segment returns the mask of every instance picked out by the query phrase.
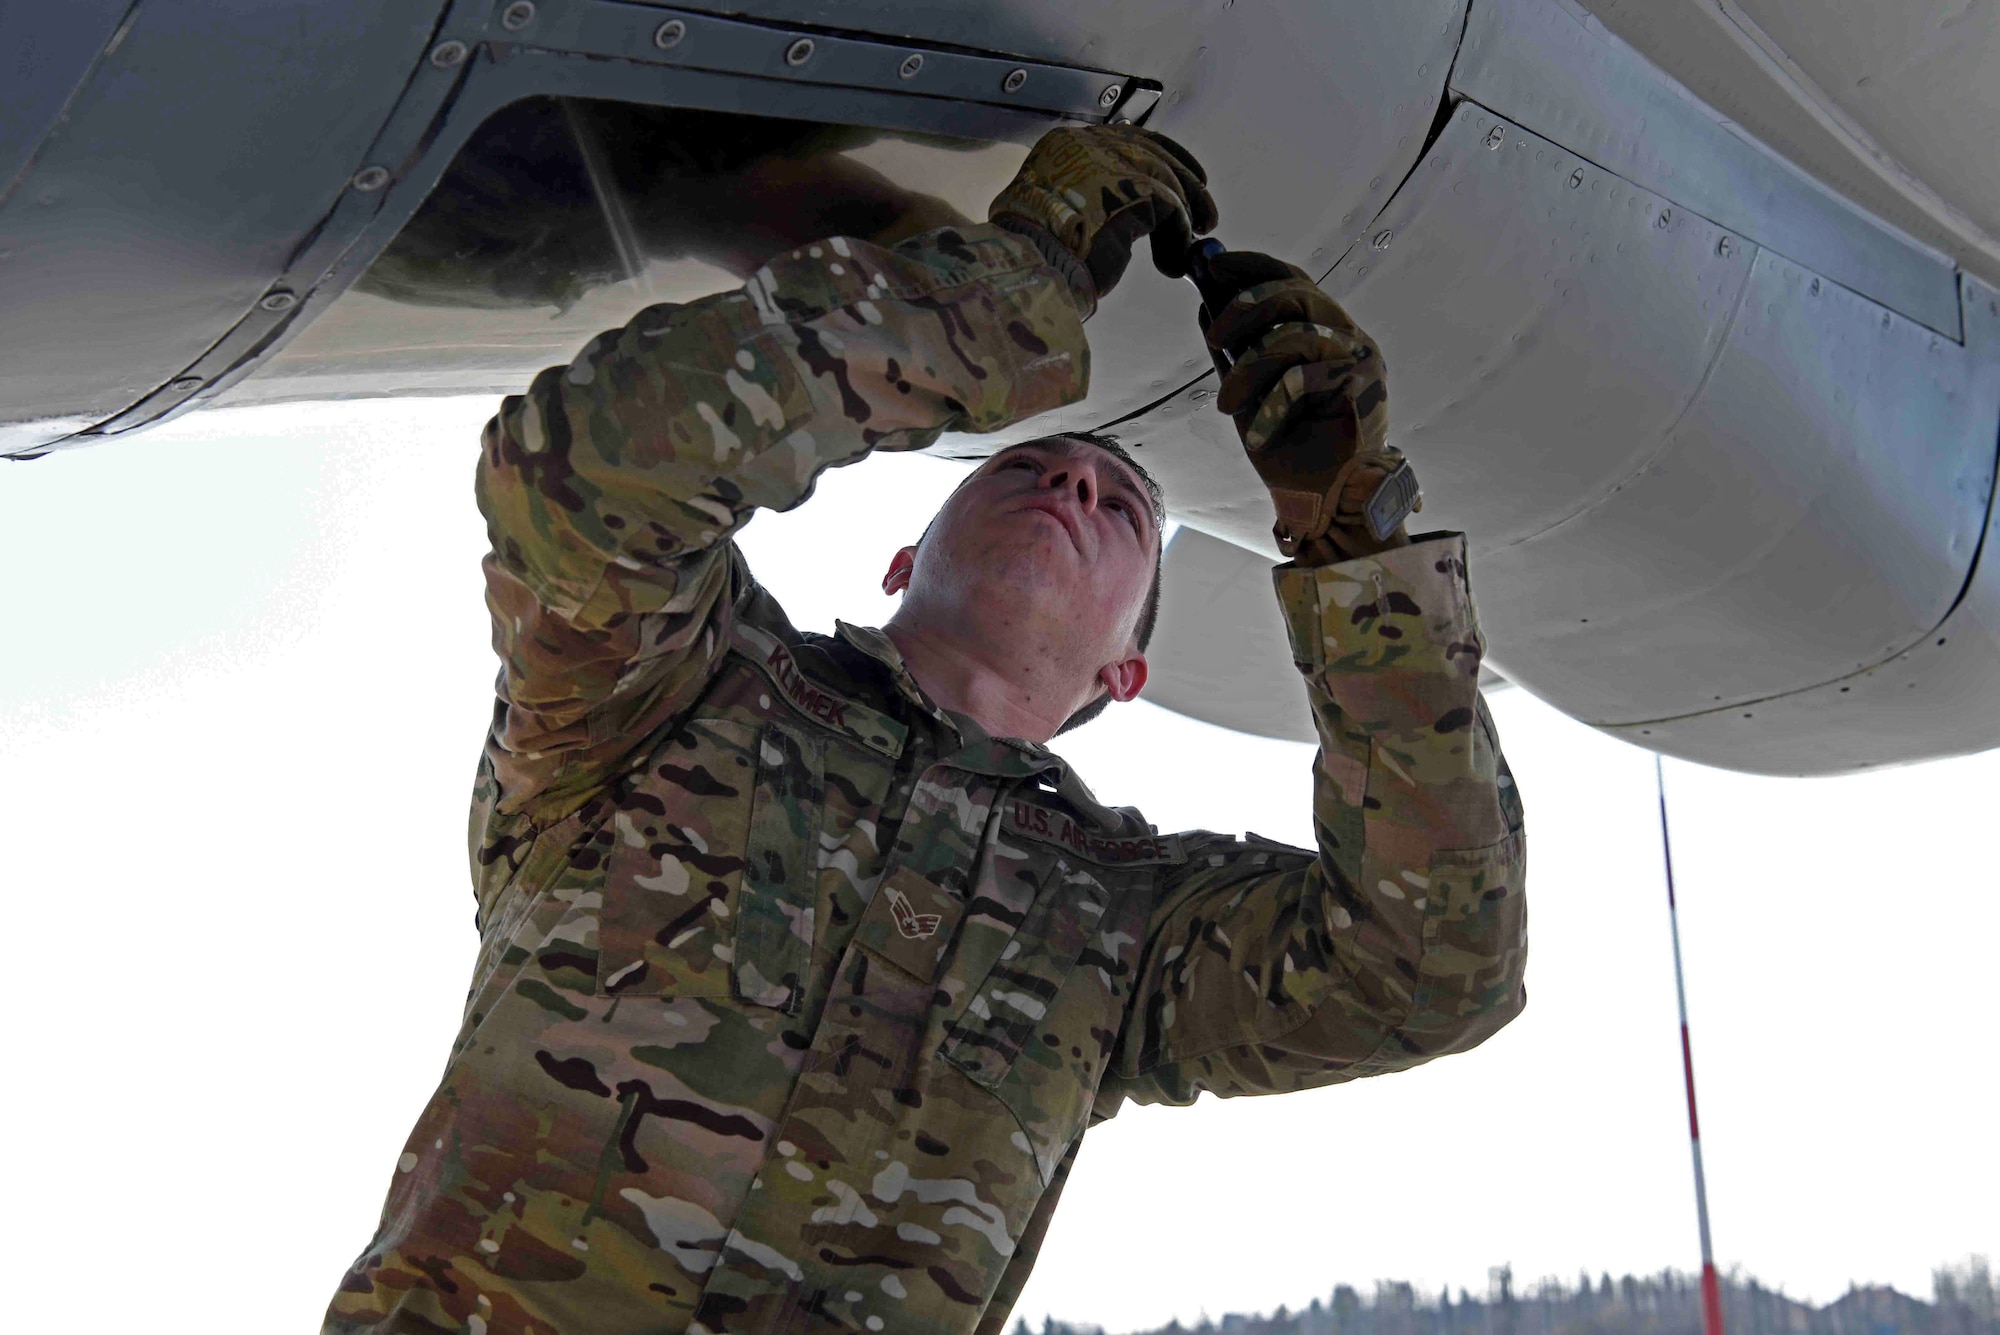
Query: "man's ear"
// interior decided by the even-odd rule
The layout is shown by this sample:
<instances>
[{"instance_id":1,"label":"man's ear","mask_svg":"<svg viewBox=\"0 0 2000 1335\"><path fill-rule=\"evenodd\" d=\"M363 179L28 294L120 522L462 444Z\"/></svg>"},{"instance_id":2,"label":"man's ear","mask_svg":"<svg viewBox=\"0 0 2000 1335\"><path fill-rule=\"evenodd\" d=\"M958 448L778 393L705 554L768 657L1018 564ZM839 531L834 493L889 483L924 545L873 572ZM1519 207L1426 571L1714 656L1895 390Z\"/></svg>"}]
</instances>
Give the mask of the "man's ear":
<instances>
[{"instance_id":1,"label":"man's ear","mask_svg":"<svg viewBox=\"0 0 2000 1335\"><path fill-rule=\"evenodd\" d=\"M1147 659L1140 654L1101 667L1097 675L1109 698L1117 702L1126 702L1137 696L1145 685L1148 673Z\"/></svg>"},{"instance_id":2,"label":"man's ear","mask_svg":"<svg viewBox=\"0 0 2000 1335\"><path fill-rule=\"evenodd\" d=\"M892 558L882 582L882 588L885 595L894 595L905 591L909 585L913 569L916 546L901 547Z\"/></svg>"}]
</instances>

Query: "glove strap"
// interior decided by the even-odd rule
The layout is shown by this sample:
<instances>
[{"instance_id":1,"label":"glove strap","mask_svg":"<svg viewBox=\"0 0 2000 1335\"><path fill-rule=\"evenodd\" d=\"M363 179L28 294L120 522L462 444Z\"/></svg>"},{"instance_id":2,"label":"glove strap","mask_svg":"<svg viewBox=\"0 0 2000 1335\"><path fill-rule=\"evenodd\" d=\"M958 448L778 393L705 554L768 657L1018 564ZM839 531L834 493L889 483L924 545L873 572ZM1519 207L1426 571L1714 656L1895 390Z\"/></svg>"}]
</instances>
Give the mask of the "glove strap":
<instances>
[{"instance_id":1,"label":"glove strap","mask_svg":"<svg viewBox=\"0 0 2000 1335\"><path fill-rule=\"evenodd\" d=\"M1388 456L1377 454L1357 454L1339 467L1330 483L1320 490L1308 491L1274 488L1270 490L1277 519L1273 532L1280 550L1288 559L1294 557L1302 546L1326 537L1336 523L1339 500L1350 476L1359 465L1383 462Z\"/></svg>"},{"instance_id":2,"label":"glove strap","mask_svg":"<svg viewBox=\"0 0 2000 1335\"><path fill-rule=\"evenodd\" d=\"M1400 452L1391 447L1353 457L1339 467L1328 486L1317 490L1270 488L1278 518L1273 534L1286 557L1320 564L1330 551L1340 560L1376 553L1409 541L1395 536L1406 516L1422 509L1422 499L1409 464ZM1342 509L1342 502L1352 472L1365 465L1382 470L1381 476L1357 512ZM1378 536L1375 525L1380 517L1373 510L1386 501L1385 509L1393 511L1396 520L1388 535Z\"/></svg>"}]
</instances>

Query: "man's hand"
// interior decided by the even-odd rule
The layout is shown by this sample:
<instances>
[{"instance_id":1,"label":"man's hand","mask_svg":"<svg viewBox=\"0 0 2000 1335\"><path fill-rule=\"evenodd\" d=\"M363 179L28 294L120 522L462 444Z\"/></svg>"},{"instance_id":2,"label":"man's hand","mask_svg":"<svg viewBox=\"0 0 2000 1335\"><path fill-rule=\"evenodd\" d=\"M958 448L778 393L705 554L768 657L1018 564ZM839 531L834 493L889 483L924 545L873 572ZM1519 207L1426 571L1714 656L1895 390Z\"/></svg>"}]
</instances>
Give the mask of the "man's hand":
<instances>
[{"instance_id":1,"label":"man's hand","mask_svg":"<svg viewBox=\"0 0 2000 1335\"><path fill-rule=\"evenodd\" d=\"M1386 368L1376 344L1302 270L1264 254L1227 251L1208 262L1216 285L1236 293L1204 328L1208 343L1234 361L1221 383L1216 406L1233 417L1249 457L1272 494L1278 519L1275 531L1283 552L1310 565L1369 554L1409 542L1400 526L1386 541L1376 541L1368 529L1362 508L1383 479L1403 462L1400 453L1387 446Z\"/></svg>"},{"instance_id":2,"label":"man's hand","mask_svg":"<svg viewBox=\"0 0 2000 1335\"><path fill-rule=\"evenodd\" d=\"M1061 127L1039 139L1014 180L991 202L989 220L1030 240L1069 281L1087 318L1124 273L1138 237L1150 235L1154 264L1170 278L1185 275L1185 252L1194 234L1210 231L1218 221L1216 207L1205 186L1205 173L1189 152L1167 136L1128 125Z\"/></svg>"}]
</instances>

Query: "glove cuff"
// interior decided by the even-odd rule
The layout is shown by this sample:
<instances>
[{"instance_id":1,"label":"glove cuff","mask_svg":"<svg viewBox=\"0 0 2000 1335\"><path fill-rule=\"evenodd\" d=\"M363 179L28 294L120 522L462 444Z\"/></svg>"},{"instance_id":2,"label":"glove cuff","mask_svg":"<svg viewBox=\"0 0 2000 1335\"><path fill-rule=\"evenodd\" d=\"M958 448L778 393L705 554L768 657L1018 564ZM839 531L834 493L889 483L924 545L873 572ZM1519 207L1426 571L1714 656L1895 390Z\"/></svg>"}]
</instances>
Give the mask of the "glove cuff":
<instances>
[{"instance_id":1,"label":"glove cuff","mask_svg":"<svg viewBox=\"0 0 2000 1335\"><path fill-rule=\"evenodd\" d=\"M1273 534L1282 553L1289 559L1318 543L1332 542L1337 549L1347 550L1361 543L1366 551L1379 548L1380 542L1368 530L1365 514L1343 508L1344 493L1355 472L1373 468L1386 478L1405 462L1402 453L1391 446L1351 456L1336 469L1331 479L1321 486L1306 489L1267 484L1277 516Z\"/></svg>"},{"instance_id":2,"label":"glove cuff","mask_svg":"<svg viewBox=\"0 0 2000 1335\"><path fill-rule=\"evenodd\" d=\"M1015 214L1000 214L991 218L991 224L1020 237L1034 247L1046 264L1057 272L1067 283L1082 319L1087 320L1095 313L1098 297L1097 287L1081 260L1051 232L1041 224Z\"/></svg>"}]
</instances>

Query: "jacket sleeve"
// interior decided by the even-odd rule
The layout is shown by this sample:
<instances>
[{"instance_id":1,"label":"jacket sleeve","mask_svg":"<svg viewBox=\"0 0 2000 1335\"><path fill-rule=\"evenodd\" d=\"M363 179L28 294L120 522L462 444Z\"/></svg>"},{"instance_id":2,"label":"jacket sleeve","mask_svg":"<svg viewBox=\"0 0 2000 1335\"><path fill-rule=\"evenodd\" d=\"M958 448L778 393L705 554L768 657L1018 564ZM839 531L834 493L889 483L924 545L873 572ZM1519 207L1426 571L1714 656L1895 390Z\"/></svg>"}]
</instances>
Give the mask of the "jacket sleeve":
<instances>
[{"instance_id":1,"label":"jacket sleeve","mask_svg":"<svg viewBox=\"0 0 2000 1335\"><path fill-rule=\"evenodd\" d=\"M1260 841L1201 835L1190 842L1188 862L1166 878L1152 917L1132 1003L1098 1107L1107 1116L1120 1101L1189 1103L1205 1088L1221 1095L1282 1092L1397 1070L1476 1045L1517 1014L1525 1002L1525 857L1520 806L1476 682L1483 650L1467 588L1463 537L1448 534L1368 558L1319 567L1281 566L1274 579L1321 738L1313 776L1317 854Z\"/></svg>"},{"instance_id":2,"label":"jacket sleeve","mask_svg":"<svg viewBox=\"0 0 2000 1335\"><path fill-rule=\"evenodd\" d=\"M921 449L946 431L987 432L1082 397L1088 383L1087 351L1077 310L1064 282L1022 239L986 225L936 230L888 249L838 237L774 258L742 288L683 306L655 306L588 343L571 364L542 371L525 395L509 396L484 430L476 491L492 544L484 565L496 649L503 663L475 813L526 814L537 825L579 806L629 748L697 700L727 645L734 602L749 578L731 539L758 507L785 511L809 496L819 472L879 449Z\"/></svg>"}]
</instances>

